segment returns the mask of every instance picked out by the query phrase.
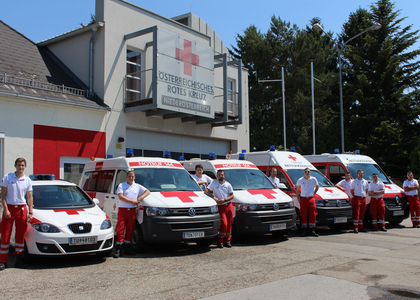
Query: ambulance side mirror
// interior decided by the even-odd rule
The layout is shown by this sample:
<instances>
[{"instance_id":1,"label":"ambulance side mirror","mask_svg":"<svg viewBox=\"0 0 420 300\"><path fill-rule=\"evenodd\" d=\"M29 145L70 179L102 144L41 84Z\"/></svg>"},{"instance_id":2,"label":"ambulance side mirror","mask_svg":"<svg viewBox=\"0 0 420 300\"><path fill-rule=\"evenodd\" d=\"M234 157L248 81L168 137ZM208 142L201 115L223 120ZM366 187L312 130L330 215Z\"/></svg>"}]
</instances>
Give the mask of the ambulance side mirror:
<instances>
[{"instance_id":1,"label":"ambulance side mirror","mask_svg":"<svg viewBox=\"0 0 420 300\"><path fill-rule=\"evenodd\" d=\"M283 183L280 183L279 185L279 189L284 190L282 189L287 190L287 186Z\"/></svg>"},{"instance_id":2,"label":"ambulance side mirror","mask_svg":"<svg viewBox=\"0 0 420 300\"><path fill-rule=\"evenodd\" d=\"M97 198L93 198L93 202L98 206L99 206L99 202L100 203L98 199Z\"/></svg>"}]
</instances>

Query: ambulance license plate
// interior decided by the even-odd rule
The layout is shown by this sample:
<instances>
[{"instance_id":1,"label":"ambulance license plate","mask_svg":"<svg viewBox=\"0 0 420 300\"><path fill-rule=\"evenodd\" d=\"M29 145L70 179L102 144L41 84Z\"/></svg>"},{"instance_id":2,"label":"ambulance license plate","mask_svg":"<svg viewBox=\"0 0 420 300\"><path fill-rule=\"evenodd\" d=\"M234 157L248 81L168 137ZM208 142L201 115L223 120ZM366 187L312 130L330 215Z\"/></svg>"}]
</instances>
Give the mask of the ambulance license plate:
<instances>
[{"instance_id":1,"label":"ambulance license plate","mask_svg":"<svg viewBox=\"0 0 420 300\"><path fill-rule=\"evenodd\" d=\"M270 224L270 231L281 230L287 229L286 228L286 224L284 223L280 223L276 224Z\"/></svg>"},{"instance_id":2,"label":"ambulance license plate","mask_svg":"<svg viewBox=\"0 0 420 300\"><path fill-rule=\"evenodd\" d=\"M89 244L93 244L97 243L97 236L92 236L94 237L83 237L73 238L69 238L69 245L76 245Z\"/></svg>"},{"instance_id":3,"label":"ambulance license plate","mask_svg":"<svg viewBox=\"0 0 420 300\"><path fill-rule=\"evenodd\" d=\"M402 210L398 211L393 211L393 216L400 216L404 215L404 211Z\"/></svg>"},{"instance_id":4,"label":"ambulance license plate","mask_svg":"<svg viewBox=\"0 0 420 300\"><path fill-rule=\"evenodd\" d=\"M347 217L337 217L335 218L334 219L334 223L347 223Z\"/></svg>"},{"instance_id":5,"label":"ambulance license plate","mask_svg":"<svg viewBox=\"0 0 420 300\"><path fill-rule=\"evenodd\" d=\"M184 232L183 234L183 238L185 239L198 238L205 237L205 233L203 232Z\"/></svg>"}]
</instances>

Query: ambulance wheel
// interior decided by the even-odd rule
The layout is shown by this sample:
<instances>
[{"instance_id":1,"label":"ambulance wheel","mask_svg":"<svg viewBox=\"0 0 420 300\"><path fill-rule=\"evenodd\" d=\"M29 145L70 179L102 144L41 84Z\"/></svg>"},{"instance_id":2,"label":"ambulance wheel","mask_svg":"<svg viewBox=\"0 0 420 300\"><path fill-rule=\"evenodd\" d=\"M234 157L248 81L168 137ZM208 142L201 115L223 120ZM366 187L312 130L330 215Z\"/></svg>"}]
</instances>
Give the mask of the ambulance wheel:
<instances>
[{"instance_id":1,"label":"ambulance wheel","mask_svg":"<svg viewBox=\"0 0 420 300\"><path fill-rule=\"evenodd\" d=\"M198 247L204 247L202 248L208 247L213 244L214 240L214 238L209 238L211 239L205 239L197 241L196 242L196 243Z\"/></svg>"},{"instance_id":2,"label":"ambulance wheel","mask_svg":"<svg viewBox=\"0 0 420 300\"><path fill-rule=\"evenodd\" d=\"M301 231L301 222L300 213L299 209L296 208L296 209L295 225L292 227L291 227L290 231L294 233L297 233Z\"/></svg>"},{"instance_id":3,"label":"ambulance wheel","mask_svg":"<svg viewBox=\"0 0 420 300\"><path fill-rule=\"evenodd\" d=\"M142 253L147 251L147 244L144 240L143 234L142 231L140 224L139 225L136 221L135 229L132 236L132 245L135 251L139 253Z\"/></svg>"}]
</instances>

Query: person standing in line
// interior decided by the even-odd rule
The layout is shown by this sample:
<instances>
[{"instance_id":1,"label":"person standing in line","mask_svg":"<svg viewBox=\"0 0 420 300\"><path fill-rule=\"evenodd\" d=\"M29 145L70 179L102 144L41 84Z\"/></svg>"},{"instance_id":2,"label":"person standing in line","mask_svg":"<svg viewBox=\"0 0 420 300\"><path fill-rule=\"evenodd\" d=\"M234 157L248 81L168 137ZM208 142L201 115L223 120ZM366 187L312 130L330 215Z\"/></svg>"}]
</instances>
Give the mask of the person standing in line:
<instances>
[{"instance_id":1,"label":"person standing in line","mask_svg":"<svg viewBox=\"0 0 420 300\"><path fill-rule=\"evenodd\" d=\"M219 234L217 242L217 247L220 248L226 247L231 248L231 236L233 220L233 206L231 201L234 197L233 193L233 189L230 183L225 180L225 175L223 170L217 170L217 180L215 180L205 189L205 193L210 196L215 200L217 204L220 217L220 227Z\"/></svg>"},{"instance_id":2,"label":"person standing in line","mask_svg":"<svg viewBox=\"0 0 420 300\"><path fill-rule=\"evenodd\" d=\"M278 189L280 185L280 181L279 178L275 177L277 176L277 170L276 168L272 168L270 171L270 175L269 180L275 184Z\"/></svg>"},{"instance_id":3,"label":"person standing in line","mask_svg":"<svg viewBox=\"0 0 420 300\"><path fill-rule=\"evenodd\" d=\"M7 266L10 240L13 226L14 223L16 228L15 237L15 250L14 254L16 257L15 267L25 268L26 266L23 261L22 257L24 249L24 238L27 228L27 223L32 221L33 213L32 181L23 173L27 166L26 160L23 158L17 158L14 165L16 170L14 173L10 173L4 176L0 184L1 188L1 196L3 208L3 213L1 231L0 258L0 271L5 269Z\"/></svg>"},{"instance_id":4,"label":"person standing in line","mask_svg":"<svg viewBox=\"0 0 420 300\"><path fill-rule=\"evenodd\" d=\"M121 256L121 249L124 242L124 255L134 255L135 252L131 244L131 238L134 231L136 214L136 208L139 203L150 194L150 191L141 185L135 182L135 171L128 171L126 178L127 181L118 185L117 192L119 199L118 219L115 230L116 232L116 248L113 257L117 258ZM125 230L125 236L123 235Z\"/></svg>"},{"instance_id":5,"label":"person standing in line","mask_svg":"<svg viewBox=\"0 0 420 300\"><path fill-rule=\"evenodd\" d=\"M351 174L350 172L346 172L345 174L345 178L336 184L335 186L346 193L349 197L350 200L353 197L351 193L351 184L353 181L352 177L351 179Z\"/></svg>"},{"instance_id":6,"label":"person standing in line","mask_svg":"<svg viewBox=\"0 0 420 300\"><path fill-rule=\"evenodd\" d=\"M378 174L373 172L372 177L372 182L368 186L368 193L371 198L370 203L370 210L372 218L373 231L378 231L378 223L377 212L379 215L379 230L387 232L387 230L385 227L385 206L383 198L383 194L385 193L385 187L382 181L378 181Z\"/></svg>"},{"instance_id":7,"label":"person standing in line","mask_svg":"<svg viewBox=\"0 0 420 300\"><path fill-rule=\"evenodd\" d=\"M358 169L357 174L358 178L354 179L351 185L352 202L353 212L353 223L354 233L363 232L367 232L363 227L363 222L364 216L366 209L366 196L368 192L368 182L363 178L364 174L364 170Z\"/></svg>"},{"instance_id":8,"label":"person standing in line","mask_svg":"<svg viewBox=\"0 0 420 300\"><path fill-rule=\"evenodd\" d=\"M204 185L206 187L213 181L210 177L202 173L204 172L203 167L201 164L197 164L195 167L195 174L193 175L192 176L200 186L201 187Z\"/></svg>"},{"instance_id":9,"label":"person standing in line","mask_svg":"<svg viewBox=\"0 0 420 300\"><path fill-rule=\"evenodd\" d=\"M302 228L303 228L302 236L306 236L307 232L307 228L309 227L309 233L310 235L318 237L318 235L315 231L317 210L316 207L316 201L314 196L317 192L319 188L319 184L316 178L311 176L311 172L309 168L304 168L304 176L298 179L297 184L297 199L300 204L300 211ZM309 215L309 223L308 220L308 213Z\"/></svg>"},{"instance_id":10,"label":"person standing in line","mask_svg":"<svg viewBox=\"0 0 420 300\"><path fill-rule=\"evenodd\" d=\"M403 185L404 191L407 196L408 201L411 215L411 219L413 226L413 228L420 228L420 206L418 194L419 184L417 180L413 178L413 174L410 170L407 174L408 179L404 181Z\"/></svg>"}]
</instances>

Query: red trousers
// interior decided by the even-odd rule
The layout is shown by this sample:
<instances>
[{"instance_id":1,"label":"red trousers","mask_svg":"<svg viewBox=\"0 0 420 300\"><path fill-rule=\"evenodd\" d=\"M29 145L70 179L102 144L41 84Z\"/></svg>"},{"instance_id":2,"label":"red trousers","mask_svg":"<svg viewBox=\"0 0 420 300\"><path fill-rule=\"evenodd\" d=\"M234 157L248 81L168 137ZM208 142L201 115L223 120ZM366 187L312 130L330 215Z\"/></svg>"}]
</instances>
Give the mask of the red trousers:
<instances>
[{"instance_id":1,"label":"red trousers","mask_svg":"<svg viewBox=\"0 0 420 300\"><path fill-rule=\"evenodd\" d=\"M378 223L377 212L379 215L379 226L381 227L385 227L385 207L383 198L373 198L372 196L370 203L370 210L372 217L372 224L374 228L378 228Z\"/></svg>"},{"instance_id":2,"label":"red trousers","mask_svg":"<svg viewBox=\"0 0 420 300\"><path fill-rule=\"evenodd\" d=\"M314 197L301 197L300 200L300 206L301 224L303 228L309 227L314 228L316 225L316 218L317 212L316 205L316 201ZM309 223L308 220L308 213L309 215Z\"/></svg>"},{"instance_id":3,"label":"red trousers","mask_svg":"<svg viewBox=\"0 0 420 300\"><path fill-rule=\"evenodd\" d=\"M131 243L132 235L134 231L136 214L136 208L124 208L120 207L118 211L118 218L115 231L116 231L116 243L118 244L122 244L123 242L127 243ZM125 237L124 234L124 230L125 232Z\"/></svg>"},{"instance_id":4,"label":"red trousers","mask_svg":"<svg viewBox=\"0 0 420 300\"><path fill-rule=\"evenodd\" d=\"M420 210L419 197L416 195L410 195L408 196L407 197L408 201L411 215L411 220L414 226L415 225L420 225Z\"/></svg>"},{"instance_id":5,"label":"red trousers","mask_svg":"<svg viewBox=\"0 0 420 300\"><path fill-rule=\"evenodd\" d=\"M233 206L231 202L226 205L218 205L218 210L220 217L220 227L217 244L218 243L219 244L225 242L231 242L231 236L233 220Z\"/></svg>"},{"instance_id":6,"label":"red trousers","mask_svg":"<svg viewBox=\"0 0 420 300\"><path fill-rule=\"evenodd\" d=\"M3 211L1 230L0 260L0 263L7 263L8 259L9 247L10 241L13 225L15 223L16 230L15 237L15 251L14 255L21 254L24 250L24 238L27 228L27 205L8 205L8 209L11 214L11 218L6 218Z\"/></svg>"},{"instance_id":7,"label":"red trousers","mask_svg":"<svg viewBox=\"0 0 420 300\"><path fill-rule=\"evenodd\" d=\"M366 209L366 197L362 197L356 196L352 198L353 218L353 225L354 229L363 229L363 221Z\"/></svg>"}]
</instances>

